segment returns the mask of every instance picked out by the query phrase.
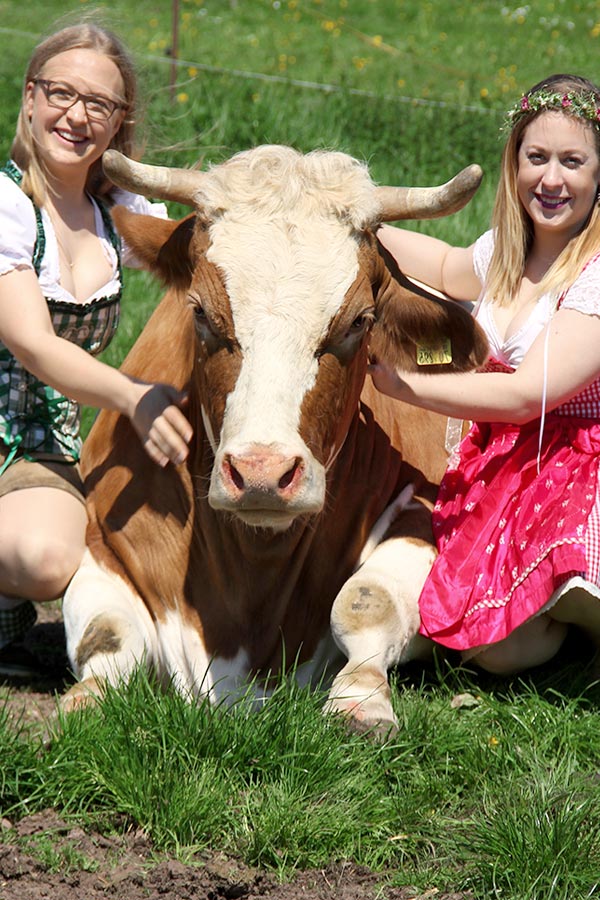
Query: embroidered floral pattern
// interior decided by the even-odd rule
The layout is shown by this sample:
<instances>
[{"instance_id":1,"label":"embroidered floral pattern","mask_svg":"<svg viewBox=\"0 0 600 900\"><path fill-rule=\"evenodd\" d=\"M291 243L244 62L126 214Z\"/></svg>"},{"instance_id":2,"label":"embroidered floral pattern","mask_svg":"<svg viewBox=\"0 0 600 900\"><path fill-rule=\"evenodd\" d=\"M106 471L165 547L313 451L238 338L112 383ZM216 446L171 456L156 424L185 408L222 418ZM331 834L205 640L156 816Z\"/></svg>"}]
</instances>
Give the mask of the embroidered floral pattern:
<instances>
[{"instance_id":1,"label":"embroidered floral pattern","mask_svg":"<svg viewBox=\"0 0 600 900\"><path fill-rule=\"evenodd\" d=\"M588 577L599 568L588 534L588 522L599 504L598 482L600 475L600 425L597 420L569 420L553 411L546 419L539 473L535 464L539 438L539 420L520 427L509 424L475 424L460 446L461 468L445 475L433 519L434 529L440 552L421 596L422 633L447 646L462 650L497 642L541 609L557 588L575 573ZM596 386L597 405L600 410L600 379ZM565 505L565 491L570 497Z\"/></svg>"}]
</instances>

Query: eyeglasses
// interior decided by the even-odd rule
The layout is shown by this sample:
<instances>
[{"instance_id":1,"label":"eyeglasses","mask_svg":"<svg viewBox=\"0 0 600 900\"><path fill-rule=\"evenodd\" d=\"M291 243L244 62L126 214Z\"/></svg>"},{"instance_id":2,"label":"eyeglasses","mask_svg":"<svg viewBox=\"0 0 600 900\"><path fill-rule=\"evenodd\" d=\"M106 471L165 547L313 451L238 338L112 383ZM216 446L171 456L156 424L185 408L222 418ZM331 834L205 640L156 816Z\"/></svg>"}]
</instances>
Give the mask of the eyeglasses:
<instances>
[{"instance_id":1,"label":"eyeglasses","mask_svg":"<svg viewBox=\"0 0 600 900\"><path fill-rule=\"evenodd\" d=\"M50 106L63 110L71 109L79 100L83 103L87 117L91 120L101 121L108 120L117 109L126 109L125 104L116 102L104 96L83 94L67 83L54 81L38 78L33 83L41 87Z\"/></svg>"}]
</instances>

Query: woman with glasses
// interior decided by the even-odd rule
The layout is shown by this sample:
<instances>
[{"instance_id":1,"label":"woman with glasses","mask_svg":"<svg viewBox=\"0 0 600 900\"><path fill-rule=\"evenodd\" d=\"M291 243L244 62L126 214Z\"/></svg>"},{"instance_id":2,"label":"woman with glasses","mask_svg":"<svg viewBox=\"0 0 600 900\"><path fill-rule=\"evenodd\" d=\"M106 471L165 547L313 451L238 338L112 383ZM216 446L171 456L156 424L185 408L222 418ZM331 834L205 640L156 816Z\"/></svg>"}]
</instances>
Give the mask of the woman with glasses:
<instances>
[{"instance_id":1,"label":"woman with glasses","mask_svg":"<svg viewBox=\"0 0 600 900\"><path fill-rule=\"evenodd\" d=\"M81 444L79 404L114 409L129 417L150 457L160 466L185 460L192 429L180 408L184 398L169 385L140 383L94 358L108 345L117 327L122 286L121 264L133 264L114 230L108 210L116 202L138 211L165 216L167 210L113 187L102 174L101 155L109 146L129 155L135 154L136 77L130 56L116 35L91 23L64 28L36 46L25 75L22 102L10 158L0 175L0 674L30 675L31 663L19 641L36 618L32 602L60 598L83 554L87 519L78 462Z\"/></svg>"}]
</instances>

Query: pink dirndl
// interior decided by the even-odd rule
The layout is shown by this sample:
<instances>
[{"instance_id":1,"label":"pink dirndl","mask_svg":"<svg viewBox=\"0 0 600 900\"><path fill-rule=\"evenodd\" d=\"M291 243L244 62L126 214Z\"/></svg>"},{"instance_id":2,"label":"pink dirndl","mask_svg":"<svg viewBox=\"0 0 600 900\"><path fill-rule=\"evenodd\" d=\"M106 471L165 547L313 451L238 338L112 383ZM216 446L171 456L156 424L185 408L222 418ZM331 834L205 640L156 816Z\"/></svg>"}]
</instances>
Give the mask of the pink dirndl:
<instances>
[{"instance_id":1,"label":"pink dirndl","mask_svg":"<svg viewBox=\"0 0 600 900\"><path fill-rule=\"evenodd\" d=\"M597 418L575 418L553 412L546 417L539 457L540 419L519 427L508 424L474 424L461 444L459 465L448 470L443 480L433 516L434 532L440 553L420 597L421 633L447 647L463 650L498 642L542 609L557 588L575 574L598 582L598 560L589 559L588 521L597 502L600 455L600 425ZM585 391L600 396L597 382ZM561 408L561 413L573 405L573 401Z\"/></svg>"}]
</instances>

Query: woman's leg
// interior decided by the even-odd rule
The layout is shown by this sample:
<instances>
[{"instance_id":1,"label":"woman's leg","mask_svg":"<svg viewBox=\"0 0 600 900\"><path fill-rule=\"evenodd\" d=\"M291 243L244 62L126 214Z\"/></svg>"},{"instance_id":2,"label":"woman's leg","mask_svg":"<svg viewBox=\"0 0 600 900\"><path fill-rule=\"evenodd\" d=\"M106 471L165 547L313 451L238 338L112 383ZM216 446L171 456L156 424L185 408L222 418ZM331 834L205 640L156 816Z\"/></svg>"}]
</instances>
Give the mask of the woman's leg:
<instances>
[{"instance_id":1,"label":"woman's leg","mask_svg":"<svg viewBox=\"0 0 600 900\"><path fill-rule=\"evenodd\" d=\"M575 587L564 594L548 611L548 615L557 622L570 624L579 627L590 639L596 647L600 649L600 600L581 587Z\"/></svg>"},{"instance_id":2,"label":"woman's leg","mask_svg":"<svg viewBox=\"0 0 600 900\"><path fill-rule=\"evenodd\" d=\"M32 601L47 601L60 597L78 566L84 551L87 517L84 504L77 496L59 488L35 487L11 491L0 498L0 674L11 677L28 678L38 674L40 665L20 642L36 620L36 612Z\"/></svg>"},{"instance_id":3,"label":"woman's leg","mask_svg":"<svg viewBox=\"0 0 600 900\"><path fill-rule=\"evenodd\" d=\"M35 487L15 491L0 497L0 594L38 601L52 600L60 597L78 566L84 551L87 516L84 504L68 491L47 487Z\"/></svg>"},{"instance_id":4,"label":"woman's leg","mask_svg":"<svg viewBox=\"0 0 600 900\"><path fill-rule=\"evenodd\" d=\"M506 638L475 654L468 652L463 655L466 661L494 674L511 675L544 663L551 659L559 650L567 634L568 625L550 618L549 614L540 614L517 628Z\"/></svg>"}]
</instances>

